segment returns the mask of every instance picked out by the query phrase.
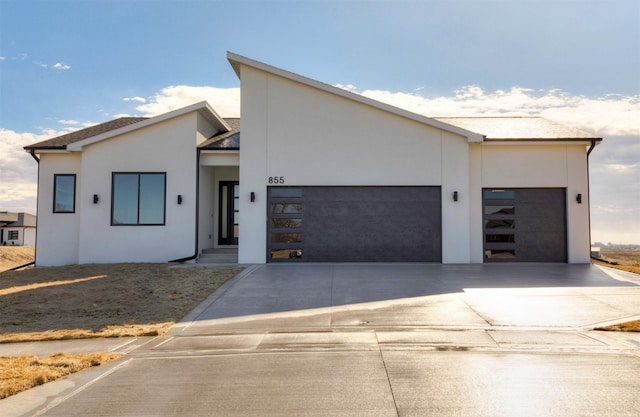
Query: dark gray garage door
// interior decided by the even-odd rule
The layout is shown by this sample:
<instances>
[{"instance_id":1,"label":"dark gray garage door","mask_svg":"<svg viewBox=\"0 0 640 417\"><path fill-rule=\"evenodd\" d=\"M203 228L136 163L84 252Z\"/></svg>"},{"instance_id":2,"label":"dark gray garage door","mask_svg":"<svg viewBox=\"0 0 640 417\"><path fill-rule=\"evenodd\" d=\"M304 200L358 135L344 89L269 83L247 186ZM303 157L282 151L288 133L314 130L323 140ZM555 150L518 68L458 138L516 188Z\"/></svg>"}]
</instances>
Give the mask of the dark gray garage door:
<instances>
[{"instance_id":1,"label":"dark gray garage door","mask_svg":"<svg viewBox=\"0 0 640 417\"><path fill-rule=\"evenodd\" d=\"M288 261L311 262L441 262L441 196L440 187L270 187L268 210L268 262Z\"/></svg>"},{"instance_id":2,"label":"dark gray garage door","mask_svg":"<svg viewBox=\"0 0 640 417\"><path fill-rule=\"evenodd\" d=\"M485 262L519 261L524 262L566 262L567 257L566 210L565 190L556 188L544 189L483 189L484 245Z\"/></svg>"}]
</instances>

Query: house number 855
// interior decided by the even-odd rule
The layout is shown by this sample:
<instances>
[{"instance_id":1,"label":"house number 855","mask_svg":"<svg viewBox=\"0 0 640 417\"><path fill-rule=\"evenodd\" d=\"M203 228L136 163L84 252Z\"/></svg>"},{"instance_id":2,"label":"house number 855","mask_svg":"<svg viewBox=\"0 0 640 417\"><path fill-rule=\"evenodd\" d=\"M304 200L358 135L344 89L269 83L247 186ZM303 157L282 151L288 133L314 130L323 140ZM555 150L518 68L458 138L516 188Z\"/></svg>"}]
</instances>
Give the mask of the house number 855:
<instances>
[{"instance_id":1,"label":"house number 855","mask_svg":"<svg viewBox=\"0 0 640 417\"><path fill-rule=\"evenodd\" d=\"M285 179L284 176L271 176L273 177L268 177L268 183L271 184L283 184L285 183Z\"/></svg>"}]
</instances>

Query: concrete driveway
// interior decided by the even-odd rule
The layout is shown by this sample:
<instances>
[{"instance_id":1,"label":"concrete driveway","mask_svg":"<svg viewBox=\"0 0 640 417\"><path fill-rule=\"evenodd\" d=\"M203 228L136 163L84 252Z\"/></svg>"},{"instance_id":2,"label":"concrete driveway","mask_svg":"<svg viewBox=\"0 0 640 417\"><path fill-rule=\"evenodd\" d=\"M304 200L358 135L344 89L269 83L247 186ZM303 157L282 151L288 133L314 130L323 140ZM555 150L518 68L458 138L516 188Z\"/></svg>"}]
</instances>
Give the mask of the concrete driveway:
<instances>
[{"instance_id":1,"label":"concrete driveway","mask_svg":"<svg viewBox=\"0 0 640 417\"><path fill-rule=\"evenodd\" d=\"M280 265L252 266L221 288L163 337L142 341L120 361L0 401L2 415L91 416L482 416L639 416L640 337L636 334L592 331L597 324L640 319L640 290L638 276L586 265L402 265Z\"/></svg>"}]
</instances>

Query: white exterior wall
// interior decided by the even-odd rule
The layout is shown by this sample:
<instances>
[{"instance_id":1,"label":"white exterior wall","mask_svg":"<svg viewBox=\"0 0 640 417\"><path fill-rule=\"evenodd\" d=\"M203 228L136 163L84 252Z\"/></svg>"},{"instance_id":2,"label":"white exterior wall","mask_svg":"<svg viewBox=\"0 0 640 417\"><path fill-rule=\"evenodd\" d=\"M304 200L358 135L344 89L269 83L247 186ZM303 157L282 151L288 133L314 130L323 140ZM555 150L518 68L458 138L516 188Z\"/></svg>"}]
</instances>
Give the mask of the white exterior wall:
<instances>
[{"instance_id":1,"label":"white exterior wall","mask_svg":"<svg viewBox=\"0 0 640 417\"><path fill-rule=\"evenodd\" d=\"M469 203L468 145L466 139L430 126L289 80L248 67L243 66L241 70L242 89L242 141L240 182L241 192L239 261L243 263L266 263L266 237L267 189L269 177L284 177L284 185L293 186L443 186L443 263L468 263L470 246L468 213ZM454 190L458 191L462 200L455 204L451 197ZM248 195L252 191L256 193L256 201L250 204Z\"/></svg>"},{"instance_id":2,"label":"white exterior wall","mask_svg":"<svg viewBox=\"0 0 640 417\"><path fill-rule=\"evenodd\" d=\"M42 153L40 157L38 176L38 197L37 201L38 229L38 238L36 244L36 266L58 266L78 263L79 233L81 208L80 203L80 189L82 181L81 158L80 153ZM76 213L53 213L54 174L76 174Z\"/></svg>"},{"instance_id":3,"label":"white exterior wall","mask_svg":"<svg viewBox=\"0 0 640 417\"><path fill-rule=\"evenodd\" d=\"M267 97L267 75L262 72L243 66L241 84L241 114L242 119L240 165L240 208L239 217L240 221L238 258L240 263L266 263L266 190L265 179L267 175ZM250 192L255 192L256 198L252 204L249 198Z\"/></svg>"},{"instance_id":4,"label":"white exterior wall","mask_svg":"<svg viewBox=\"0 0 640 417\"><path fill-rule=\"evenodd\" d=\"M83 175L77 204L80 209L79 263L148 262L164 262L193 255L195 250L196 172L197 113L191 113L83 147L82 156ZM165 226L111 226L111 208L112 172L166 172L166 187ZM100 200L98 204L92 204L92 194L99 194ZM177 195L182 195L182 204L178 205Z\"/></svg>"},{"instance_id":5,"label":"white exterior wall","mask_svg":"<svg viewBox=\"0 0 640 417\"><path fill-rule=\"evenodd\" d=\"M1 229L3 230L4 241L0 243L0 244L26 246L35 246L35 228L27 227L6 227ZM18 233L18 239L9 239L8 237L10 232L17 231Z\"/></svg>"},{"instance_id":6,"label":"white exterior wall","mask_svg":"<svg viewBox=\"0 0 640 417\"><path fill-rule=\"evenodd\" d=\"M559 144L537 145L517 144L510 145L485 143L479 146L481 169L481 188L566 188L567 204L567 254L569 263L588 263L590 258L588 178L587 173L587 158L585 145ZM472 226L482 231L482 216L474 218ZM578 193L582 193L582 204L577 204L576 197Z\"/></svg>"},{"instance_id":7,"label":"white exterior wall","mask_svg":"<svg viewBox=\"0 0 640 417\"><path fill-rule=\"evenodd\" d=\"M36 228L32 228L30 227L28 228L24 228L24 231L22 245L35 247L36 241Z\"/></svg>"},{"instance_id":8,"label":"white exterior wall","mask_svg":"<svg viewBox=\"0 0 640 417\"><path fill-rule=\"evenodd\" d=\"M469 188L469 145L466 139L443 131L442 147L442 263L470 263L470 218L471 202ZM453 196L454 191L458 193L458 202L454 201Z\"/></svg>"},{"instance_id":9,"label":"white exterior wall","mask_svg":"<svg viewBox=\"0 0 640 417\"><path fill-rule=\"evenodd\" d=\"M585 145L575 145L566 147L568 177L567 178L567 201L568 258L568 263L590 263L590 246L591 248L589 211L590 201L589 197L588 168L588 161L586 149ZM575 198L579 192L582 196L582 203L578 204Z\"/></svg>"},{"instance_id":10,"label":"white exterior wall","mask_svg":"<svg viewBox=\"0 0 640 417\"><path fill-rule=\"evenodd\" d=\"M482 184L482 148L480 144L470 144L469 149L469 196L468 196L470 240L469 244L470 252L470 263L484 263L483 245L484 233L483 229Z\"/></svg>"}]
</instances>

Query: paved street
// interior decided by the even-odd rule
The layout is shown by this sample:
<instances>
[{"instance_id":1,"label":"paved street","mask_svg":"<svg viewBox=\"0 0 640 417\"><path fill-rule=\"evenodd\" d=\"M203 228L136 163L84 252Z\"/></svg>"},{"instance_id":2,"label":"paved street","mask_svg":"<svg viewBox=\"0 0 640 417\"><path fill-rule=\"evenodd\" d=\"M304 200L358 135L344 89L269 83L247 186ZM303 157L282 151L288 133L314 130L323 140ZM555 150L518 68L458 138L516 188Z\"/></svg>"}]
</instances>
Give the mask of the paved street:
<instances>
[{"instance_id":1,"label":"paved street","mask_svg":"<svg viewBox=\"0 0 640 417\"><path fill-rule=\"evenodd\" d=\"M108 349L128 352L122 359L0 401L2 416L496 416L640 416L640 334L592 331L596 325L640 318L640 290L636 276L583 265L360 265L252 266L224 286L163 337L100 341ZM41 351L62 347L39 344Z\"/></svg>"}]
</instances>

